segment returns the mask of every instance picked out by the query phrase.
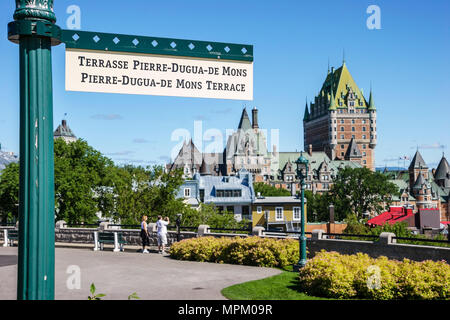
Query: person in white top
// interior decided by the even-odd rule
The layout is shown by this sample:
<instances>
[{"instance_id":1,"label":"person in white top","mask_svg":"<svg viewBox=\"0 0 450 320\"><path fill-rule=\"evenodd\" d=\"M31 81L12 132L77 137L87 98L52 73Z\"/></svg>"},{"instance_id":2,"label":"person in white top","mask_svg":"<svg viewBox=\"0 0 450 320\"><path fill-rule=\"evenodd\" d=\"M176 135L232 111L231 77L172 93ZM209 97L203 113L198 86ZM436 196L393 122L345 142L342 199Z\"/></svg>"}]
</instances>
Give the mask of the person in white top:
<instances>
[{"instance_id":1,"label":"person in white top","mask_svg":"<svg viewBox=\"0 0 450 320\"><path fill-rule=\"evenodd\" d=\"M147 226L147 216L144 215L142 218L141 227L141 234L142 244L143 250L142 248L142 253L149 253L149 251L145 248L146 244L148 247L150 244L148 231Z\"/></svg>"},{"instance_id":2,"label":"person in white top","mask_svg":"<svg viewBox=\"0 0 450 320\"><path fill-rule=\"evenodd\" d=\"M165 253L165 245L167 245L167 226L169 223L169 218L165 217L163 221L162 216L158 216L158 220L156 224L157 229L157 233L158 249L159 253Z\"/></svg>"}]
</instances>

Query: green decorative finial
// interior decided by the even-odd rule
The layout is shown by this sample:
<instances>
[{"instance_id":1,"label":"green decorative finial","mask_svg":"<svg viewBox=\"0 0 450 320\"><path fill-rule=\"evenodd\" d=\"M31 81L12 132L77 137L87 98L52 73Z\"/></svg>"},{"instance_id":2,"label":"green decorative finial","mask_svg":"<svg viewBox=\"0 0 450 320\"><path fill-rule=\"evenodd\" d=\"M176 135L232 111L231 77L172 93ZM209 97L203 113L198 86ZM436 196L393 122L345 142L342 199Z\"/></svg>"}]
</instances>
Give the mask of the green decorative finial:
<instances>
[{"instance_id":1,"label":"green decorative finial","mask_svg":"<svg viewBox=\"0 0 450 320\"><path fill-rule=\"evenodd\" d=\"M376 110L374 103L374 102L372 94L372 87L370 90L369 102L369 106L368 110Z\"/></svg>"},{"instance_id":2,"label":"green decorative finial","mask_svg":"<svg viewBox=\"0 0 450 320\"><path fill-rule=\"evenodd\" d=\"M331 85L331 90L330 105L328 110L336 110L335 98L334 95L332 86Z\"/></svg>"},{"instance_id":3,"label":"green decorative finial","mask_svg":"<svg viewBox=\"0 0 450 320\"><path fill-rule=\"evenodd\" d=\"M14 20L42 20L49 21L55 24L56 20L56 17L53 10L53 0L16 0L16 9L13 16Z\"/></svg>"},{"instance_id":4,"label":"green decorative finial","mask_svg":"<svg viewBox=\"0 0 450 320\"><path fill-rule=\"evenodd\" d=\"M304 116L303 121L308 121L310 117L309 111L308 108L308 104L307 99L306 97L306 102Z\"/></svg>"}]
</instances>

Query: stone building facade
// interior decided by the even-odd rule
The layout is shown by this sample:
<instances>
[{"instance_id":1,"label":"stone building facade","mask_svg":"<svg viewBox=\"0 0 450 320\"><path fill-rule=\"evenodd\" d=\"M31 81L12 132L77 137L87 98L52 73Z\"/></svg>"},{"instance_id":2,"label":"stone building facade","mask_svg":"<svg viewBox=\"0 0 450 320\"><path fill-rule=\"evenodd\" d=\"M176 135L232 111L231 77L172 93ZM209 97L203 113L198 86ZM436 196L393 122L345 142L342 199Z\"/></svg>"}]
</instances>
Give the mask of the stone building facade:
<instances>
[{"instance_id":1,"label":"stone building facade","mask_svg":"<svg viewBox=\"0 0 450 320\"><path fill-rule=\"evenodd\" d=\"M440 220L450 222L450 167L447 160L443 154L437 168L430 170L419 151L418 150L415 154L407 171L386 171L383 173L391 178L390 181L396 185L400 193L400 197L393 197L393 206L401 206L412 207L415 213L421 209L430 209L435 208L439 210L440 214Z\"/></svg>"}]
</instances>

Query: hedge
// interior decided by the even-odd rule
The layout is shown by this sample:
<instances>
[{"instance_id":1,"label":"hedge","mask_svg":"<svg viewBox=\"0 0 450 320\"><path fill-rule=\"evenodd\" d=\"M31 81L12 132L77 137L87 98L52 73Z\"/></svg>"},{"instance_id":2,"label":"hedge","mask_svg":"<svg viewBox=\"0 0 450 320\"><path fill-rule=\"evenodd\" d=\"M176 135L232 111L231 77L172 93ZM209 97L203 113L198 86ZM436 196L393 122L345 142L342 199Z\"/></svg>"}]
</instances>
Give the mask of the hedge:
<instances>
[{"instance_id":1,"label":"hedge","mask_svg":"<svg viewBox=\"0 0 450 320\"><path fill-rule=\"evenodd\" d=\"M429 260L421 262L417 262L406 259L402 261L390 260L385 257L371 258L366 254L358 253L354 255L342 255L336 252L326 252L322 250L312 259L308 261L306 266L299 271L300 290L311 295L333 298L346 299L358 298L363 299L450 299L450 265L443 261L434 262Z\"/></svg>"},{"instance_id":2,"label":"hedge","mask_svg":"<svg viewBox=\"0 0 450 320\"><path fill-rule=\"evenodd\" d=\"M277 267L282 268L298 262L299 256L299 247L298 240L290 239L282 239L262 238L254 236L243 238L239 237L229 238L223 237L219 238L211 237L202 237L183 240L172 244L169 252L171 257L175 259L197 261L234 264L267 267Z\"/></svg>"}]
</instances>

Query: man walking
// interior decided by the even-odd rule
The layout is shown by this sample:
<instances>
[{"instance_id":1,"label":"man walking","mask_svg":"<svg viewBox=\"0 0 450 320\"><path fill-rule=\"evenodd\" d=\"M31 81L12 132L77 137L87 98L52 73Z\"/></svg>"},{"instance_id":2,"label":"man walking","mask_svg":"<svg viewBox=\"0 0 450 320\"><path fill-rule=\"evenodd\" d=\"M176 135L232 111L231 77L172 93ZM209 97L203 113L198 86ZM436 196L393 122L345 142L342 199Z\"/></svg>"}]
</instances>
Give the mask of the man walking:
<instances>
[{"instance_id":1,"label":"man walking","mask_svg":"<svg viewBox=\"0 0 450 320\"><path fill-rule=\"evenodd\" d=\"M167 245L167 226L169 223L169 218L165 217L163 221L162 215L161 217L159 214L157 224L156 222L157 231L158 251L163 254L165 253L165 245Z\"/></svg>"}]
</instances>

